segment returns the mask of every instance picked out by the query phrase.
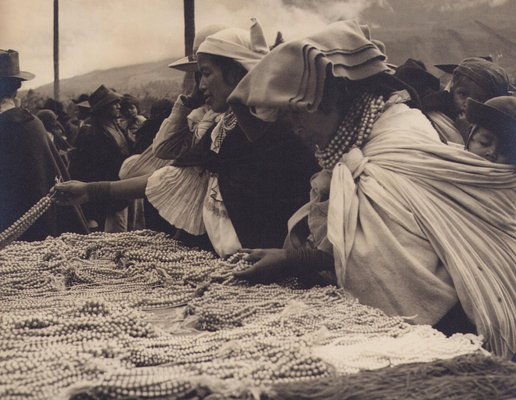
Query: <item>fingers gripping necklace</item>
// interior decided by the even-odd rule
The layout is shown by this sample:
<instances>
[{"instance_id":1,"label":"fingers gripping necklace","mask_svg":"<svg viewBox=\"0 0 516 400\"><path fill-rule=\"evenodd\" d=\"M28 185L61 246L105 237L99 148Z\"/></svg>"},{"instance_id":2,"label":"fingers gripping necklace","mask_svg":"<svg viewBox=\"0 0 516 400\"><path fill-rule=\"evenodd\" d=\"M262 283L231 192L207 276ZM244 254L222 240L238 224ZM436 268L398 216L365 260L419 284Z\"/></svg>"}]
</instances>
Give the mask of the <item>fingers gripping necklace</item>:
<instances>
[{"instance_id":1,"label":"fingers gripping necklace","mask_svg":"<svg viewBox=\"0 0 516 400\"><path fill-rule=\"evenodd\" d=\"M348 111L337 129L335 134L325 148L320 149L317 145L315 155L322 168L328 169L332 170L337 163L345 153L349 151L353 146L358 147L362 146L369 136L373 126L383 110L385 104L382 95L365 92L355 101Z\"/></svg>"}]
</instances>

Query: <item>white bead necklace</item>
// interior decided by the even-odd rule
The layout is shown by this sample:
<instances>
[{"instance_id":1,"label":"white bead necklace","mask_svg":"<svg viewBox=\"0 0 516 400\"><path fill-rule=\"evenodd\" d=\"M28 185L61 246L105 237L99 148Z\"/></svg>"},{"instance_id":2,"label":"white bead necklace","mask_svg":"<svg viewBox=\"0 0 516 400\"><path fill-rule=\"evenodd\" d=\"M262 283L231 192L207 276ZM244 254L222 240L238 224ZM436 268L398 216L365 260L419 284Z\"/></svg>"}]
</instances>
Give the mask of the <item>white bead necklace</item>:
<instances>
[{"instance_id":1,"label":"white bead necklace","mask_svg":"<svg viewBox=\"0 0 516 400\"><path fill-rule=\"evenodd\" d=\"M214 148L218 151L221 147L222 143L229 132L235 128L237 124L237 120L236 115L230 110L225 112L220 123L220 129L218 134L216 138L216 142Z\"/></svg>"},{"instance_id":2,"label":"white bead necklace","mask_svg":"<svg viewBox=\"0 0 516 400\"><path fill-rule=\"evenodd\" d=\"M315 155L322 168L328 169L332 170L342 156L353 147L361 147L370 135L374 124L383 110L385 103L381 95L365 92L359 97L349 109L334 135L325 148L321 150L317 145Z\"/></svg>"}]
</instances>

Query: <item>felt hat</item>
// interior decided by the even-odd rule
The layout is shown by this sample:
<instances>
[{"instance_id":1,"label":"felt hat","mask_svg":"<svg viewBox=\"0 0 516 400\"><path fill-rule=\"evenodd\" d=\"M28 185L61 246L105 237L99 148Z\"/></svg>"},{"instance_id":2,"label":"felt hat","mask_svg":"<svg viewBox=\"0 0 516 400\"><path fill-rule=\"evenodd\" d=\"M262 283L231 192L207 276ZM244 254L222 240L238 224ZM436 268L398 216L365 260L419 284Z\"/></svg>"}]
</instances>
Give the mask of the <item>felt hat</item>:
<instances>
[{"instance_id":1,"label":"felt hat","mask_svg":"<svg viewBox=\"0 0 516 400\"><path fill-rule=\"evenodd\" d=\"M47 127L47 123L53 123L57 122L57 116L52 110L46 109L42 109L38 111L37 111L36 115Z\"/></svg>"},{"instance_id":2,"label":"felt hat","mask_svg":"<svg viewBox=\"0 0 516 400\"><path fill-rule=\"evenodd\" d=\"M175 61L168 65L168 67L187 72L187 71L191 71L195 72L197 69L197 58L196 53L201 43L209 36L224 29L227 29L228 27L224 25L219 24L217 25L210 25L198 31L195 36L193 45L192 54L181 58Z\"/></svg>"},{"instance_id":3,"label":"felt hat","mask_svg":"<svg viewBox=\"0 0 516 400\"><path fill-rule=\"evenodd\" d=\"M453 74L454 70L458 67L459 64L455 64L449 63L451 64L434 64L434 68L435 67L444 72L448 74ZM492 62L493 62L493 58L490 56L479 56L479 58L481 58L487 61Z\"/></svg>"},{"instance_id":4,"label":"felt hat","mask_svg":"<svg viewBox=\"0 0 516 400\"><path fill-rule=\"evenodd\" d=\"M476 124L492 131L496 134L501 134L509 138L516 139L516 97L512 96L499 96L488 100L484 103L468 98L466 106L466 117L469 122Z\"/></svg>"},{"instance_id":5,"label":"felt hat","mask_svg":"<svg viewBox=\"0 0 516 400\"><path fill-rule=\"evenodd\" d=\"M431 91L438 91L440 88L440 80L436 77L427 71L426 67L423 62L410 58L401 65L396 68L395 76L396 76L401 80L413 87L418 93L430 90Z\"/></svg>"},{"instance_id":6,"label":"felt hat","mask_svg":"<svg viewBox=\"0 0 516 400\"><path fill-rule=\"evenodd\" d=\"M0 50L0 78L16 78L24 81L33 79L35 75L29 72L24 71L20 71L19 62L19 55L17 51L11 49L7 50Z\"/></svg>"},{"instance_id":7,"label":"felt hat","mask_svg":"<svg viewBox=\"0 0 516 400\"><path fill-rule=\"evenodd\" d=\"M88 101L91 107L91 112L96 112L101 109L105 107L121 100L122 96L110 89L103 85L101 85L90 95Z\"/></svg>"},{"instance_id":8,"label":"felt hat","mask_svg":"<svg viewBox=\"0 0 516 400\"><path fill-rule=\"evenodd\" d=\"M90 106L88 102L89 97L88 94L84 93L81 93L76 99L72 99L72 102L78 105L82 105L81 104L86 102L85 106L89 108Z\"/></svg>"}]
</instances>

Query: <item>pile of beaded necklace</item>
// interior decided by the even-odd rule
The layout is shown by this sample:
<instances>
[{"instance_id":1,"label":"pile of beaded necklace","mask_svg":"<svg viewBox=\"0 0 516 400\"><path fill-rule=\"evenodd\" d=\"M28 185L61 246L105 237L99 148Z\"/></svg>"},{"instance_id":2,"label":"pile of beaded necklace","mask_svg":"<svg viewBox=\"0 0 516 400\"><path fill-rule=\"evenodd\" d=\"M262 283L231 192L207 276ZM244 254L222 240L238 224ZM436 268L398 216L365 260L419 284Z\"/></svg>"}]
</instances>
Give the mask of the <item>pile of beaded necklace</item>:
<instances>
[{"instance_id":1,"label":"pile of beaded necklace","mask_svg":"<svg viewBox=\"0 0 516 400\"><path fill-rule=\"evenodd\" d=\"M355 101L346 114L333 137L324 149L320 149L317 145L315 155L321 167L332 170L344 153L348 152L353 147L360 147L367 139L372 129L373 125L383 110L385 104L383 98L383 96L369 92L365 92Z\"/></svg>"},{"instance_id":2,"label":"pile of beaded necklace","mask_svg":"<svg viewBox=\"0 0 516 400\"><path fill-rule=\"evenodd\" d=\"M215 142L212 149L217 152L220 148L224 140L228 133L236 127L237 123L237 119L235 115L232 110L228 110L230 111L225 112L219 124L219 130L218 134L215 139Z\"/></svg>"}]
</instances>

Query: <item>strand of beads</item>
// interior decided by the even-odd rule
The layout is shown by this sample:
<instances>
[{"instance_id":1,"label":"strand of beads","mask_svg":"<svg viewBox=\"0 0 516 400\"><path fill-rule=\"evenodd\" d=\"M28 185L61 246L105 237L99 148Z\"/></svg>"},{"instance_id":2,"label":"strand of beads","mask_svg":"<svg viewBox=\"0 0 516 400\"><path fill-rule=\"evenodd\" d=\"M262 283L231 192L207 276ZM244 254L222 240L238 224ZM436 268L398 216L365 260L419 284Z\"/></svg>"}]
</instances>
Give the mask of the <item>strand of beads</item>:
<instances>
[{"instance_id":1,"label":"strand of beads","mask_svg":"<svg viewBox=\"0 0 516 400\"><path fill-rule=\"evenodd\" d=\"M235 114L230 110L225 112L220 123L220 128L218 134L215 139L214 147L214 151L218 152L227 134L235 128L237 124L237 119Z\"/></svg>"},{"instance_id":2,"label":"strand of beads","mask_svg":"<svg viewBox=\"0 0 516 400\"><path fill-rule=\"evenodd\" d=\"M367 140L372 130L374 124L383 110L384 104L383 96L374 94L369 92L365 92L355 101L346 114L333 137L324 149L316 149L315 155L318 160L321 167L332 170L342 156L353 147L361 147Z\"/></svg>"},{"instance_id":3,"label":"strand of beads","mask_svg":"<svg viewBox=\"0 0 516 400\"><path fill-rule=\"evenodd\" d=\"M36 220L48 210L53 203L53 199L49 196L44 196L24 214L9 227L0 234L0 249L4 248L10 243L20 237Z\"/></svg>"}]
</instances>

